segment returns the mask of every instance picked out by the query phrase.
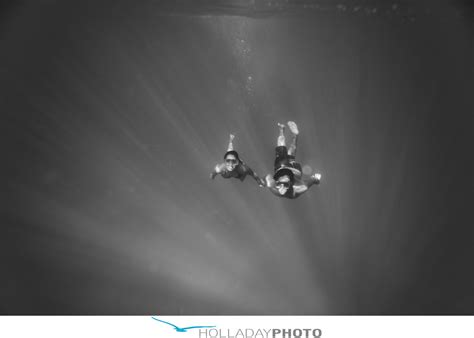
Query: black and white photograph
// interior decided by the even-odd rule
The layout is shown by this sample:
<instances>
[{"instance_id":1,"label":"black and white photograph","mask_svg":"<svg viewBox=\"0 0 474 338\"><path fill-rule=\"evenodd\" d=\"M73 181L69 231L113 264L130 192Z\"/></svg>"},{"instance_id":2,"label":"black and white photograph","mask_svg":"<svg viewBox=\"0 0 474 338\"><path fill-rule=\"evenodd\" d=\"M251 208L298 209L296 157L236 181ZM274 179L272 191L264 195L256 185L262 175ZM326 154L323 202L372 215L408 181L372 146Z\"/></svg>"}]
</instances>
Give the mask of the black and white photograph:
<instances>
[{"instance_id":1,"label":"black and white photograph","mask_svg":"<svg viewBox=\"0 0 474 338\"><path fill-rule=\"evenodd\" d=\"M468 0L423 1L419 0L100 0L96 1L22 0L1 2L0 9L0 99L2 147L2 203L0 237L0 315L201 315L369 316L474 315L474 5Z\"/></svg>"}]
</instances>

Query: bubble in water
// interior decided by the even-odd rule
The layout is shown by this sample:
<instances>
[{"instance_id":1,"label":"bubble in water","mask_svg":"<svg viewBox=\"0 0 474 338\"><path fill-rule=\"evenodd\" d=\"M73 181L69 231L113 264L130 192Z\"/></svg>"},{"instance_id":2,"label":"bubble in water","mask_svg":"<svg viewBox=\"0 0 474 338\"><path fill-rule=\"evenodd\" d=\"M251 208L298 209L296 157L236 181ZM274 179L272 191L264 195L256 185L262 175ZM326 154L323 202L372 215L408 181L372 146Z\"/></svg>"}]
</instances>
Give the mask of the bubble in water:
<instances>
[{"instance_id":1,"label":"bubble in water","mask_svg":"<svg viewBox=\"0 0 474 338\"><path fill-rule=\"evenodd\" d=\"M308 175L308 176L311 175L312 172L312 168L308 165L304 165L303 168L303 174Z\"/></svg>"}]
</instances>

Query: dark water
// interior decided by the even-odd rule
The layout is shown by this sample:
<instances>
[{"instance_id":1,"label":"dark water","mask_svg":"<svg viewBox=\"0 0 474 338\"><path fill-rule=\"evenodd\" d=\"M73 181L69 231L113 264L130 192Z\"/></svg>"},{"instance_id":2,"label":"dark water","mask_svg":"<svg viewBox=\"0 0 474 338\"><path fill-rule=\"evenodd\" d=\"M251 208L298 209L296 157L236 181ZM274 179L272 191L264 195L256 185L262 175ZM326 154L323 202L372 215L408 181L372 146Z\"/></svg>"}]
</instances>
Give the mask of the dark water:
<instances>
[{"instance_id":1,"label":"dark water","mask_svg":"<svg viewBox=\"0 0 474 338\"><path fill-rule=\"evenodd\" d=\"M212 2L82 2L74 5L45 0L2 7L0 38L0 101L3 153L3 202L0 242L0 312L4 314L474 314L473 234L473 114L472 89L474 85L472 9L457 1L444 6L381 2L288 2L234 1ZM296 200L283 200L258 187L253 180L209 180L210 169L222 158L230 131L236 134L235 146L247 163L262 176L272 170L273 152L278 131L275 123L296 120L301 130L297 157L310 173L322 172L324 182Z\"/></svg>"}]
</instances>

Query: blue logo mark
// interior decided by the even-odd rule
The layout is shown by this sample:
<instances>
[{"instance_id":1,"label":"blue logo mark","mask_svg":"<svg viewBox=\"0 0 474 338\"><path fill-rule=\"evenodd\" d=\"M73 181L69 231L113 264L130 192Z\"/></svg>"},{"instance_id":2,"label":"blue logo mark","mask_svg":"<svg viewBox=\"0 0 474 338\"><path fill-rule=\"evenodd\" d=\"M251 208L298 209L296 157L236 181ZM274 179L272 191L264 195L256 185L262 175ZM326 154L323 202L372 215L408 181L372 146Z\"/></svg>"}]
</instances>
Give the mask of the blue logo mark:
<instances>
[{"instance_id":1,"label":"blue logo mark","mask_svg":"<svg viewBox=\"0 0 474 338\"><path fill-rule=\"evenodd\" d=\"M201 328L213 328L217 326L196 326L184 327L182 328L168 322L158 319L154 317L150 317L153 319L159 322L161 322L169 325L173 327L174 327L175 331L180 332L188 332L186 331L190 329Z\"/></svg>"}]
</instances>

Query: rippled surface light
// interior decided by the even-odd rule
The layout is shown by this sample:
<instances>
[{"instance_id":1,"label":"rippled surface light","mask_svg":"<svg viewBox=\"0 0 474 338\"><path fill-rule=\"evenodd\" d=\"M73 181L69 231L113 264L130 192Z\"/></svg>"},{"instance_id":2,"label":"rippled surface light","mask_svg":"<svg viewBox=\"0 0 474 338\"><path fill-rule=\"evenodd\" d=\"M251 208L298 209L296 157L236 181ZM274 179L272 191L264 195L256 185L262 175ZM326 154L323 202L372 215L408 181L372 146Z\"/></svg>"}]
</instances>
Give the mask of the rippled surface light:
<instances>
[{"instance_id":1,"label":"rippled surface light","mask_svg":"<svg viewBox=\"0 0 474 338\"><path fill-rule=\"evenodd\" d=\"M208 6L204 12L194 5L159 7L148 1L138 5L117 2L112 8L103 4L21 4L9 7L2 18L1 100L4 158L1 252L0 312L12 314L364 314L473 313L472 268L472 134L472 27L464 12L453 9L441 17L424 13L421 17L397 6L367 8L343 2L329 11L326 1L268 12L268 4L256 1L252 8ZM324 182L296 200L280 200L250 180L208 179L211 168L222 159L230 131L237 135L234 145L244 160L262 176L272 170L278 122L293 120L300 125L298 156L307 174L322 172ZM264 9L264 15L248 15L248 8Z\"/></svg>"}]
</instances>

